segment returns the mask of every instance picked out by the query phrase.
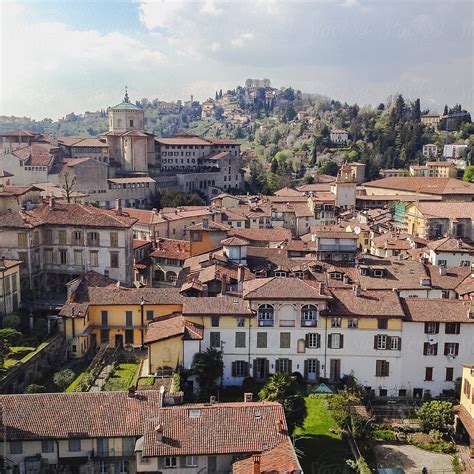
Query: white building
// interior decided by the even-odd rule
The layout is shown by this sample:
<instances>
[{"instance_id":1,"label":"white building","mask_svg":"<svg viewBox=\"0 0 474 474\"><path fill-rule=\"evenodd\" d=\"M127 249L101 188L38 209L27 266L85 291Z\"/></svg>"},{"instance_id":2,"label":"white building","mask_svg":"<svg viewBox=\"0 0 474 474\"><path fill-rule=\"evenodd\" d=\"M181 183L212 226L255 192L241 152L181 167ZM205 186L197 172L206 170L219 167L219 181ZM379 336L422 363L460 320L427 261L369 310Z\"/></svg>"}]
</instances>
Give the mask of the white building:
<instances>
[{"instance_id":1,"label":"white building","mask_svg":"<svg viewBox=\"0 0 474 474\"><path fill-rule=\"evenodd\" d=\"M464 156L465 150L467 150L467 145L463 144L446 144L448 145L444 145L443 152L443 157L446 158L456 159L461 157Z\"/></svg>"},{"instance_id":2,"label":"white building","mask_svg":"<svg viewBox=\"0 0 474 474\"><path fill-rule=\"evenodd\" d=\"M338 129L332 129L330 132L330 139L333 144L340 145L345 145L348 143L349 139L348 133L346 130Z\"/></svg>"}]
</instances>

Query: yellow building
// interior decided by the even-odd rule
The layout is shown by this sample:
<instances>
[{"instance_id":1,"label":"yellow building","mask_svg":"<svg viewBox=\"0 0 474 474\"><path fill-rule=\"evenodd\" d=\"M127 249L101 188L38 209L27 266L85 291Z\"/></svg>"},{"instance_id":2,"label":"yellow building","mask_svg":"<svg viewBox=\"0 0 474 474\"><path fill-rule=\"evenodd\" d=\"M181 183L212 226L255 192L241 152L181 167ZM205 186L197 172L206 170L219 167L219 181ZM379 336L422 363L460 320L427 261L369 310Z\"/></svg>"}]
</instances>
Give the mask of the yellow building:
<instances>
[{"instance_id":1,"label":"yellow building","mask_svg":"<svg viewBox=\"0 0 474 474\"><path fill-rule=\"evenodd\" d=\"M457 415L459 424L458 425L458 429L465 435L469 442L470 448L470 454L474 459L474 365L464 365L463 369L461 391L460 404L457 408Z\"/></svg>"},{"instance_id":2,"label":"yellow building","mask_svg":"<svg viewBox=\"0 0 474 474\"><path fill-rule=\"evenodd\" d=\"M144 345L146 328L155 318L181 310L183 299L178 288L128 288L117 286L114 281L94 272L89 272L85 276L70 283L68 289L68 299L60 313L64 321L64 333L69 344L70 356L78 358L83 356L90 348L105 344L111 347L126 346L134 348L140 348Z\"/></svg>"},{"instance_id":3,"label":"yellow building","mask_svg":"<svg viewBox=\"0 0 474 474\"><path fill-rule=\"evenodd\" d=\"M0 315L5 315L16 311L20 305L21 301L20 282L20 271L21 261L2 258L0 261Z\"/></svg>"},{"instance_id":4,"label":"yellow building","mask_svg":"<svg viewBox=\"0 0 474 474\"><path fill-rule=\"evenodd\" d=\"M190 255L192 256L204 253L221 247L220 242L227 238L227 233L231 228L230 226L209 220L208 218L203 218L201 223L187 227L185 231L190 242Z\"/></svg>"}]
</instances>

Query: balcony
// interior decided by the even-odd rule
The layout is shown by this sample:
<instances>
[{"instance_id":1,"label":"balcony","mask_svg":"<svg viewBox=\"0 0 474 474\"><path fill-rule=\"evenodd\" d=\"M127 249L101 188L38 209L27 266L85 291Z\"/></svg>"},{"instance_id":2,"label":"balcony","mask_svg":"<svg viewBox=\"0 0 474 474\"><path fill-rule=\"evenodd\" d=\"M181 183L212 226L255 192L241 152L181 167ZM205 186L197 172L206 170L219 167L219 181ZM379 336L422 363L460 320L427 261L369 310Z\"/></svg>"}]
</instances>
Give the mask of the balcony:
<instances>
[{"instance_id":1,"label":"balcony","mask_svg":"<svg viewBox=\"0 0 474 474\"><path fill-rule=\"evenodd\" d=\"M274 325L274 320L272 319L259 319L258 323L259 327L273 327Z\"/></svg>"},{"instance_id":2,"label":"balcony","mask_svg":"<svg viewBox=\"0 0 474 474\"><path fill-rule=\"evenodd\" d=\"M304 327L317 327L318 322L317 319L301 319L301 326Z\"/></svg>"}]
</instances>

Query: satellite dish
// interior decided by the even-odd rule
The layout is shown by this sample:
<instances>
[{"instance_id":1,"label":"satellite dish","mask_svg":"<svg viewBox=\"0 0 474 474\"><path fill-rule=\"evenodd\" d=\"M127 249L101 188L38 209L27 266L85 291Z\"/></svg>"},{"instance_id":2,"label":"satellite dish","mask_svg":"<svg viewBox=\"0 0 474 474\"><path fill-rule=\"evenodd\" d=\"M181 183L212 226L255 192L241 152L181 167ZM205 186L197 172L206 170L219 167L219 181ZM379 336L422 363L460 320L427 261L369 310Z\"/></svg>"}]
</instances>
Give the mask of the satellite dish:
<instances>
[{"instance_id":1,"label":"satellite dish","mask_svg":"<svg viewBox=\"0 0 474 474\"><path fill-rule=\"evenodd\" d=\"M357 226L354 228L354 232L357 236L358 235L361 233L361 228Z\"/></svg>"}]
</instances>

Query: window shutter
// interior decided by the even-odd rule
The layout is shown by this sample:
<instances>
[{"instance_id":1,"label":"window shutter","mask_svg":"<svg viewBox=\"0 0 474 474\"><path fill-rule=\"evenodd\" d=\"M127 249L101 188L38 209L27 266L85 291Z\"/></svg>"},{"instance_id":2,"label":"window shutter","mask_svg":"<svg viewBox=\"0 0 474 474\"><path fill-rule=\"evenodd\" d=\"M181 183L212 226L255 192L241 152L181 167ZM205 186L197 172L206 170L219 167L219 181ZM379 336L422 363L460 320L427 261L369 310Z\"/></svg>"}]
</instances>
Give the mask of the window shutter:
<instances>
[{"instance_id":1,"label":"window shutter","mask_svg":"<svg viewBox=\"0 0 474 474\"><path fill-rule=\"evenodd\" d=\"M376 372L375 376L378 377L380 376L380 365L381 367L380 361L376 361Z\"/></svg>"},{"instance_id":2,"label":"window shutter","mask_svg":"<svg viewBox=\"0 0 474 474\"><path fill-rule=\"evenodd\" d=\"M340 334L340 348L342 349L344 346L344 335L342 334Z\"/></svg>"},{"instance_id":3,"label":"window shutter","mask_svg":"<svg viewBox=\"0 0 474 474\"><path fill-rule=\"evenodd\" d=\"M321 335L318 333L316 336L316 347L319 348L321 347Z\"/></svg>"},{"instance_id":4,"label":"window shutter","mask_svg":"<svg viewBox=\"0 0 474 474\"><path fill-rule=\"evenodd\" d=\"M424 327L424 331L427 335L428 333L428 329L429 323L427 322L425 322Z\"/></svg>"},{"instance_id":5,"label":"window shutter","mask_svg":"<svg viewBox=\"0 0 474 474\"><path fill-rule=\"evenodd\" d=\"M276 359L275 364L275 371L276 373L280 371L280 360L278 359Z\"/></svg>"},{"instance_id":6,"label":"window shutter","mask_svg":"<svg viewBox=\"0 0 474 474\"><path fill-rule=\"evenodd\" d=\"M400 337L398 337L398 350L402 351L401 350L402 344L402 338Z\"/></svg>"},{"instance_id":7,"label":"window shutter","mask_svg":"<svg viewBox=\"0 0 474 474\"><path fill-rule=\"evenodd\" d=\"M269 360L267 359L265 359L265 376L266 378L269 374Z\"/></svg>"},{"instance_id":8,"label":"window shutter","mask_svg":"<svg viewBox=\"0 0 474 474\"><path fill-rule=\"evenodd\" d=\"M288 373L291 374L292 374L292 361L293 360L289 359L288 364Z\"/></svg>"},{"instance_id":9,"label":"window shutter","mask_svg":"<svg viewBox=\"0 0 474 474\"><path fill-rule=\"evenodd\" d=\"M385 371L384 375L388 377L389 375L389 366L390 364L387 360L385 363Z\"/></svg>"},{"instance_id":10,"label":"window shutter","mask_svg":"<svg viewBox=\"0 0 474 474\"><path fill-rule=\"evenodd\" d=\"M455 323L455 334L460 334L460 323Z\"/></svg>"},{"instance_id":11,"label":"window shutter","mask_svg":"<svg viewBox=\"0 0 474 474\"><path fill-rule=\"evenodd\" d=\"M308 348L309 346L309 334L306 334L305 337L305 348Z\"/></svg>"},{"instance_id":12,"label":"window shutter","mask_svg":"<svg viewBox=\"0 0 474 474\"><path fill-rule=\"evenodd\" d=\"M231 368L232 372L232 376L235 377L236 375L236 367L237 363L235 361L231 363L232 370Z\"/></svg>"},{"instance_id":13,"label":"window shutter","mask_svg":"<svg viewBox=\"0 0 474 474\"><path fill-rule=\"evenodd\" d=\"M179 464L181 468L185 468L186 466L186 456L181 456L179 459Z\"/></svg>"},{"instance_id":14,"label":"window shutter","mask_svg":"<svg viewBox=\"0 0 474 474\"><path fill-rule=\"evenodd\" d=\"M159 457L158 460L158 468L164 468L164 459L163 457Z\"/></svg>"},{"instance_id":15,"label":"window shutter","mask_svg":"<svg viewBox=\"0 0 474 474\"><path fill-rule=\"evenodd\" d=\"M252 364L253 378L256 379L257 377L257 359L254 359Z\"/></svg>"},{"instance_id":16,"label":"window shutter","mask_svg":"<svg viewBox=\"0 0 474 474\"><path fill-rule=\"evenodd\" d=\"M328 348L332 348L332 336L330 333L328 336Z\"/></svg>"},{"instance_id":17,"label":"window shutter","mask_svg":"<svg viewBox=\"0 0 474 474\"><path fill-rule=\"evenodd\" d=\"M459 345L457 342L454 347L455 349L455 354L457 357L459 350Z\"/></svg>"},{"instance_id":18,"label":"window shutter","mask_svg":"<svg viewBox=\"0 0 474 474\"><path fill-rule=\"evenodd\" d=\"M444 348L444 355L447 356L448 354L448 345L449 344L445 343Z\"/></svg>"},{"instance_id":19,"label":"window shutter","mask_svg":"<svg viewBox=\"0 0 474 474\"><path fill-rule=\"evenodd\" d=\"M440 333L439 332L440 324L438 321L436 324L436 334Z\"/></svg>"},{"instance_id":20,"label":"window shutter","mask_svg":"<svg viewBox=\"0 0 474 474\"><path fill-rule=\"evenodd\" d=\"M308 360L306 360L308 359L304 360L304 378L307 379L308 377Z\"/></svg>"},{"instance_id":21,"label":"window shutter","mask_svg":"<svg viewBox=\"0 0 474 474\"><path fill-rule=\"evenodd\" d=\"M424 343L423 351L423 355L427 355L428 351L428 343Z\"/></svg>"},{"instance_id":22,"label":"window shutter","mask_svg":"<svg viewBox=\"0 0 474 474\"><path fill-rule=\"evenodd\" d=\"M377 344L378 337L376 334L374 337L374 349L377 349L378 345Z\"/></svg>"},{"instance_id":23,"label":"window shutter","mask_svg":"<svg viewBox=\"0 0 474 474\"><path fill-rule=\"evenodd\" d=\"M249 375L249 364L250 363L246 362L244 364L244 374L247 378Z\"/></svg>"},{"instance_id":24,"label":"window shutter","mask_svg":"<svg viewBox=\"0 0 474 474\"><path fill-rule=\"evenodd\" d=\"M319 379L320 375L320 362L318 359L316 362L316 378Z\"/></svg>"}]
</instances>

